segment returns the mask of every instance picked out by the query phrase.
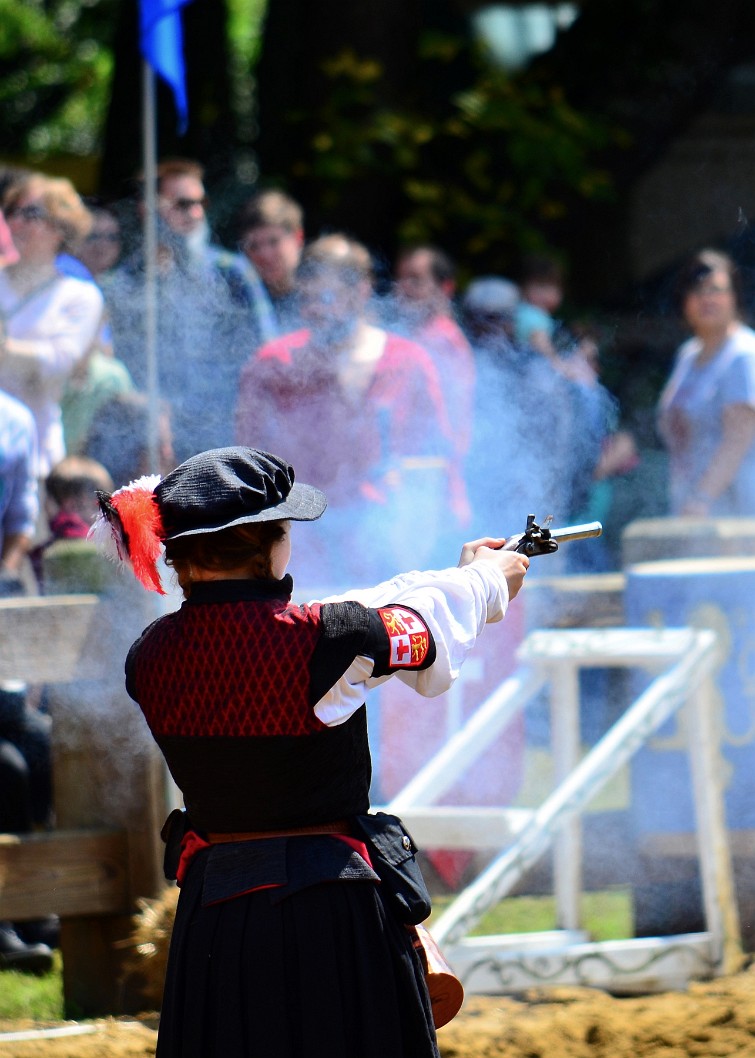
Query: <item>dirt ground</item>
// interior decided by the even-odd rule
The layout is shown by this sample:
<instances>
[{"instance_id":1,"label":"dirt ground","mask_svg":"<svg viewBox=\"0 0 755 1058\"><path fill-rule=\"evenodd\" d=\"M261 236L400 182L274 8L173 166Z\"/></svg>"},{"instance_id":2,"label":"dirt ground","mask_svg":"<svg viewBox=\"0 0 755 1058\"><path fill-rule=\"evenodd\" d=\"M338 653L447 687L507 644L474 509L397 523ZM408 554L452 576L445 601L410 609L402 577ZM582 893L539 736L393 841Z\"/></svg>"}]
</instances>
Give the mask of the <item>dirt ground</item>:
<instances>
[{"instance_id":1,"label":"dirt ground","mask_svg":"<svg viewBox=\"0 0 755 1058\"><path fill-rule=\"evenodd\" d=\"M495 997L469 997L455 1020L439 1032L442 1058L728 1058L732 1056L755 1056L755 968L751 967L738 975L689 986L689 991L638 998L614 998L596 990L571 988L534 991L521 998ZM17 1058L145 1058L154 1054L156 1018L145 1015L142 1019L112 1020L93 1023L96 1031L86 1035L30 1040L2 1038L5 1033L42 1028L28 1024L0 1022L0 1057Z\"/></svg>"}]
</instances>

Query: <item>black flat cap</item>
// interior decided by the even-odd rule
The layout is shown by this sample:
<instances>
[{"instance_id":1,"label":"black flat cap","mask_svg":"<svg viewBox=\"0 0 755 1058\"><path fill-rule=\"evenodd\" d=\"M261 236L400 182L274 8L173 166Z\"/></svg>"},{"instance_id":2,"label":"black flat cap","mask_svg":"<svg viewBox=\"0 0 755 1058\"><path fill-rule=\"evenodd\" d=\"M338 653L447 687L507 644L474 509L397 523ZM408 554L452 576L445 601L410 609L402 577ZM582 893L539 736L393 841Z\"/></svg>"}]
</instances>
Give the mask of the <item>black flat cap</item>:
<instances>
[{"instance_id":1,"label":"black flat cap","mask_svg":"<svg viewBox=\"0 0 755 1058\"><path fill-rule=\"evenodd\" d=\"M279 520L309 521L319 518L327 506L326 496L316 487L295 482L294 468L280 457L251 448L238 446L209 450L192 457L167 474L155 489L155 495L160 511L165 532L163 539L170 540L185 536L212 532L246 523Z\"/></svg>"}]
</instances>

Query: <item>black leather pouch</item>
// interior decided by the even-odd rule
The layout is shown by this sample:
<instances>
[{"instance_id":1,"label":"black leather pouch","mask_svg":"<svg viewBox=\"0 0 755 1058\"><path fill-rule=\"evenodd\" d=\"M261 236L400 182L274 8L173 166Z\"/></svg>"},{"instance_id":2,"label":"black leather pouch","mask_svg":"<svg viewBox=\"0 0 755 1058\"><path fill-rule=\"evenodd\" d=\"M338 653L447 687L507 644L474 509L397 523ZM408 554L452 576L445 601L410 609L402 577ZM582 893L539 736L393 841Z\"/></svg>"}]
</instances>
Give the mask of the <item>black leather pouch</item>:
<instances>
[{"instance_id":1,"label":"black leather pouch","mask_svg":"<svg viewBox=\"0 0 755 1058\"><path fill-rule=\"evenodd\" d=\"M374 814L356 816L355 821L369 849L374 869L385 888L389 903L402 922L416 925L428 917L431 911L431 900L416 857L417 848L411 836L398 817L385 813L379 812Z\"/></svg>"},{"instance_id":2,"label":"black leather pouch","mask_svg":"<svg viewBox=\"0 0 755 1058\"><path fill-rule=\"evenodd\" d=\"M185 835L191 827L186 811L181 809L173 809L167 818L159 834L166 847L164 852L163 869L166 880L176 880L178 867L181 855L181 843Z\"/></svg>"}]
</instances>

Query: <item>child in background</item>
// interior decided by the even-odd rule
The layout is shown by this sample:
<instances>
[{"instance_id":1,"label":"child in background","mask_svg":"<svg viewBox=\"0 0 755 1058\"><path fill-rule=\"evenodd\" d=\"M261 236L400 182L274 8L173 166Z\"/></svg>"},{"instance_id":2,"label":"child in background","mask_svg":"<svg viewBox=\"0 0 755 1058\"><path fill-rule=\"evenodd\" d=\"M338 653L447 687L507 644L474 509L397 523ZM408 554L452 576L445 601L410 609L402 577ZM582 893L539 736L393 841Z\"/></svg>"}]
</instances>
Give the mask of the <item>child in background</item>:
<instances>
[{"instance_id":1,"label":"child in background","mask_svg":"<svg viewBox=\"0 0 755 1058\"><path fill-rule=\"evenodd\" d=\"M45 505L51 537L33 550L30 557L41 592L45 594L62 593L101 592L112 577L112 571L86 538L98 510L96 491L110 492L113 488L113 481L105 467L95 460L84 456L66 456L54 466L45 482Z\"/></svg>"},{"instance_id":2,"label":"child in background","mask_svg":"<svg viewBox=\"0 0 755 1058\"><path fill-rule=\"evenodd\" d=\"M516 342L535 349L556 364L558 357L557 331L559 324L555 315L561 305L564 295L564 280L562 267L556 259L545 255L527 257L522 266L519 278L521 300L515 312Z\"/></svg>"}]
</instances>

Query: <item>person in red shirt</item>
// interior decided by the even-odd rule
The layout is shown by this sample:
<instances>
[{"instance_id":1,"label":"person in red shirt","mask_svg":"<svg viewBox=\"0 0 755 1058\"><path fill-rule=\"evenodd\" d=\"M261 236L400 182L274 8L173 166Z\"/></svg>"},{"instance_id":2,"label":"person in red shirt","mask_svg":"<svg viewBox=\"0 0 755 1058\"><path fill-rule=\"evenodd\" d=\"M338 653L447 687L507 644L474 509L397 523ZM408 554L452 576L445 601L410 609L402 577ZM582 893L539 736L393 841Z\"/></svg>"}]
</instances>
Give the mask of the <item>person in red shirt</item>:
<instances>
[{"instance_id":1,"label":"person in red shirt","mask_svg":"<svg viewBox=\"0 0 755 1058\"><path fill-rule=\"evenodd\" d=\"M441 487L452 451L449 425L437 371L428 353L415 342L373 324L369 310L373 290L371 257L364 246L338 233L318 239L307 247L296 279L302 328L263 345L242 369L236 413L236 443L283 453L300 467L302 476L328 492L335 515L326 548L310 573L318 583L341 576L383 574L403 554L411 566L428 557L440 515ZM362 529L370 543L369 553L347 558L337 542L353 538L354 529ZM339 560L328 569L325 556L336 553Z\"/></svg>"}]
</instances>

